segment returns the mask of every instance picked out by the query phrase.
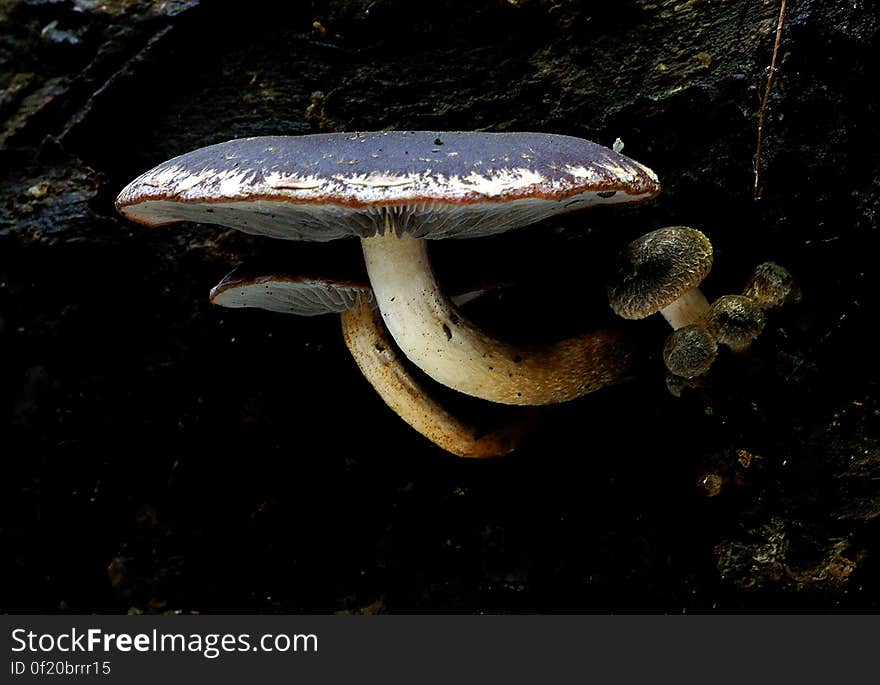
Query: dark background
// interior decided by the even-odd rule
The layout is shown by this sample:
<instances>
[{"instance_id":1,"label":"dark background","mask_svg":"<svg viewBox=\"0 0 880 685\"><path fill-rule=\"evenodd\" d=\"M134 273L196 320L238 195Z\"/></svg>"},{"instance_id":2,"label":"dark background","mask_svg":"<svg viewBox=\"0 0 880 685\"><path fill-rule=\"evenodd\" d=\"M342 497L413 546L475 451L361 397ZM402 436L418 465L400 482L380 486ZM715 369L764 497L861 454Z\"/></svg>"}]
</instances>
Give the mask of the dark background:
<instances>
[{"instance_id":1,"label":"dark background","mask_svg":"<svg viewBox=\"0 0 880 685\"><path fill-rule=\"evenodd\" d=\"M880 446L875 327L880 170L876 57L880 24L873 2L790 0L765 127L760 202L753 192L758 115L772 53L780 4L773 2L502 0L250 2L116 2L1 0L0 5L0 440L3 576L0 609L33 612L211 612L875 610L880 602ZM805 293L801 304L769 312L767 328L747 355L721 354L705 385L675 397L667 392L660 350L669 329L660 318L618 324L640 341L640 369L634 381L543 412L521 450L501 460L476 462L448 456L396 419L359 375L342 342L337 317L306 319L210 306L206 293L236 263L266 255L295 264L356 257L357 245L292 246L196 224L148 230L117 218L112 199L134 175L181 152L238 136L385 129L544 131L581 136L609 145L621 136L627 154L657 171L665 190L650 204L574 215L502 237L436 245L438 272L510 278L518 285L468 310L484 326L515 340L549 339L614 321L603 296L615 255L630 239L662 225L687 224L704 230L715 246L715 267L703 286L709 299L740 290L754 265L772 258L793 270ZM512 418L516 411L462 400L458 410L479 420ZM713 497L701 485L711 473L723 484Z\"/></svg>"}]
</instances>

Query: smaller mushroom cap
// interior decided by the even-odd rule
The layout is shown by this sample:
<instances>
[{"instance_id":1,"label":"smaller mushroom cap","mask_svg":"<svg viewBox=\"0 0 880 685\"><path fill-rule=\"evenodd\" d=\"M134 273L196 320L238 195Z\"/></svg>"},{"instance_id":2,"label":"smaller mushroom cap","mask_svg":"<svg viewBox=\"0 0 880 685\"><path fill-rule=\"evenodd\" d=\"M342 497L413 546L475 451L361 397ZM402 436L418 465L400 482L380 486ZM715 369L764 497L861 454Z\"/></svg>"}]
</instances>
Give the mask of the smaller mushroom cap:
<instances>
[{"instance_id":1,"label":"smaller mushroom cap","mask_svg":"<svg viewBox=\"0 0 880 685\"><path fill-rule=\"evenodd\" d=\"M749 279L744 290L743 294L752 299L765 309L776 307L789 303L799 302L801 298L801 292L792 274L785 268L774 262L764 262L756 267Z\"/></svg>"},{"instance_id":2,"label":"smaller mushroom cap","mask_svg":"<svg viewBox=\"0 0 880 685\"><path fill-rule=\"evenodd\" d=\"M702 375L707 372L712 365L717 355L717 345L713 336L702 325L688 325L674 331L667 339L663 349L663 359L669 371L678 376L688 379Z\"/></svg>"},{"instance_id":3,"label":"smaller mushroom cap","mask_svg":"<svg viewBox=\"0 0 880 685\"><path fill-rule=\"evenodd\" d=\"M256 308L301 316L312 316L342 312L364 302L372 308L376 306L372 287L364 280L335 277L274 272L255 274L247 267L237 267L209 291L211 304L232 308ZM503 280L475 282L460 276L451 288L451 298L458 307L481 297L491 291L509 287L511 283Z\"/></svg>"},{"instance_id":4,"label":"smaller mushroom cap","mask_svg":"<svg viewBox=\"0 0 880 685\"><path fill-rule=\"evenodd\" d=\"M706 470L701 472L696 479L697 488L705 497L716 497L722 492L724 485L724 479L721 474L711 471Z\"/></svg>"},{"instance_id":5,"label":"smaller mushroom cap","mask_svg":"<svg viewBox=\"0 0 880 685\"><path fill-rule=\"evenodd\" d=\"M301 316L312 316L330 313L338 313L355 306L362 301L373 304L373 293L368 283L323 277L296 276L285 274L248 275L240 269L235 269L211 290L210 300L213 304L233 308L258 308L276 312L293 314Z\"/></svg>"},{"instance_id":6,"label":"smaller mushroom cap","mask_svg":"<svg viewBox=\"0 0 880 685\"><path fill-rule=\"evenodd\" d=\"M712 245L706 236L698 230L682 226L672 226L659 229L642 236L628 245L618 257L616 279L609 288L609 301L616 314L626 319L638 319L646 317L664 308L701 283L711 269L713 258Z\"/></svg>"},{"instance_id":7,"label":"smaller mushroom cap","mask_svg":"<svg viewBox=\"0 0 880 685\"><path fill-rule=\"evenodd\" d=\"M709 332L719 343L724 344L736 351L743 351L762 332L765 320L763 312L756 302L750 298L742 295L727 295L717 299L712 305L705 323L706 328Z\"/></svg>"}]
</instances>

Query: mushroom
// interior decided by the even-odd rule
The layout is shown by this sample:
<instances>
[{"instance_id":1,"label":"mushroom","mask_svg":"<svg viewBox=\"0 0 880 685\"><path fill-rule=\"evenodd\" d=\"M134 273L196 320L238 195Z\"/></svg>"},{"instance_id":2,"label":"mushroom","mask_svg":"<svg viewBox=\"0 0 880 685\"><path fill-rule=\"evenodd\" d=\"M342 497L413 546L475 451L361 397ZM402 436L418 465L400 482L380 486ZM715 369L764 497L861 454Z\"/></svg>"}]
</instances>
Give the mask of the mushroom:
<instances>
[{"instance_id":1,"label":"mushroom","mask_svg":"<svg viewBox=\"0 0 880 685\"><path fill-rule=\"evenodd\" d=\"M439 287L430 266L425 239L460 238L493 235L591 205L643 201L660 192L656 175L646 167L595 143L572 137L538 133L414 132L391 131L241 139L210 146L169 160L138 177L119 194L116 208L128 218L152 226L184 220L203 221L279 238L326 241L353 235L360 237L371 285L385 324L404 355L435 380L460 392L495 402L536 405L569 400L625 378L630 370L630 347L622 335L608 331L591 332L547 347L517 346L493 338L461 315Z\"/></svg>"},{"instance_id":2,"label":"mushroom","mask_svg":"<svg viewBox=\"0 0 880 685\"><path fill-rule=\"evenodd\" d=\"M801 298L801 292L792 274L782 266L774 262L764 262L756 267L747 282L743 294L752 299L763 309L778 307L788 303L798 303Z\"/></svg>"},{"instance_id":3,"label":"mushroom","mask_svg":"<svg viewBox=\"0 0 880 685\"><path fill-rule=\"evenodd\" d=\"M674 331L667 339L663 349L663 358L668 370L677 376L687 379L691 379L707 372L712 365L717 355L717 344L715 339L704 326L696 324L690 324Z\"/></svg>"},{"instance_id":4,"label":"mushroom","mask_svg":"<svg viewBox=\"0 0 880 685\"><path fill-rule=\"evenodd\" d=\"M371 288L367 283L348 279L271 274L251 276L237 270L229 274L211 290L210 299L213 304L232 308L251 307L303 316L312 316L329 313L340 313L344 339L361 372L389 407L409 425L439 447L457 456L482 458L503 456L517 448L526 432L523 421L512 421L492 431L483 431L458 419L437 402L410 371L397 354L376 310ZM458 304L484 294L486 290L470 290L452 298Z\"/></svg>"},{"instance_id":5,"label":"mushroom","mask_svg":"<svg viewBox=\"0 0 880 685\"><path fill-rule=\"evenodd\" d=\"M754 339L762 332L765 320L763 312L756 302L750 298L742 295L726 295L717 299L712 305L705 321L705 326L709 333L720 343L726 345L735 351L740 352L746 350Z\"/></svg>"},{"instance_id":6,"label":"mushroom","mask_svg":"<svg viewBox=\"0 0 880 685\"><path fill-rule=\"evenodd\" d=\"M708 313L709 304L698 286L710 271L713 260L712 245L706 236L697 230L682 226L672 226L653 231L630 243L618 257L616 278L609 288L609 302L616 314L627 319L641 319L659 311L674 329L697 323Z\"/></svg>"},{"instance_id":7,"label":"mushroom","mask_svg":"<svg viewBox=\"0 0 880 685\"><path fill-rule=\"evenodd\" d=\"M239 267L230 273L211 289L209 297L212 304L233 308L257 308L275 312L294 314L300 316L313 316L331 313L342 313L363 302L372 306L373 298L369 285L364 281L323 276L295 276L284 274L251 275Z\"/></svg>"}]
</instances>

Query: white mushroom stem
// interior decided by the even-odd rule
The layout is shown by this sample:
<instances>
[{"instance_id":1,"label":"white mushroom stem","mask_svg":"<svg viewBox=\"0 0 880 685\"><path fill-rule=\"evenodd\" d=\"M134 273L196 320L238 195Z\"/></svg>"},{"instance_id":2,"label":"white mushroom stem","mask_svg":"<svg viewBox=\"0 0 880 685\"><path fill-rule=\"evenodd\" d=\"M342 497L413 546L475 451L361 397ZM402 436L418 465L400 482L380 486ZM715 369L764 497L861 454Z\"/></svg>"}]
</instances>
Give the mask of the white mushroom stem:
<instances>
[{"instance_id":1,"label":"white mushroom stem","mask_svg":"<svg viewBox=\"0 0 880 685\"><path fill-rule=\"evenodd\" d=\"M538 405L567 401L627 378L632 371L631 346L623 336L611 331L593 332L545 347L511 345L489 336L461 315L438 286L431 268L425 241L404 235L397 237L391 226L387 224L383 233L362 240L367 269L378 306L388 330L405 356L433 379L460 392L494 402L523 405Z\"/></svg>"},{"instance_id":2,"label":"white mushroom stem","mask_svg":"<svg viewBox=\"0 0 880 685\"><path fill-rule=\"evenodd\" d=\"M503 456L516 448L524 435L527 422L517 421L487 433L459 420L434 401L407 369L403 361L396 353L393 342L387 334L379 313L363 301L354 307L345 311L341 315L343 333L346 344L362 373L390 408L414 429L443 449L460 457L486 458Z\"/></svg>"},{"instance_id":3,"label":"white mushroom stem","mask_svg":"<svg viewBox=\"0 0 880 685\"><path fill-rule=\"evenodd\" d=\"M707 316L710 308L707 299L699 288L693 288L685 293L679 298L659 311L674 330L693 324L698 324Z\"/></svg>"}]
</instances>

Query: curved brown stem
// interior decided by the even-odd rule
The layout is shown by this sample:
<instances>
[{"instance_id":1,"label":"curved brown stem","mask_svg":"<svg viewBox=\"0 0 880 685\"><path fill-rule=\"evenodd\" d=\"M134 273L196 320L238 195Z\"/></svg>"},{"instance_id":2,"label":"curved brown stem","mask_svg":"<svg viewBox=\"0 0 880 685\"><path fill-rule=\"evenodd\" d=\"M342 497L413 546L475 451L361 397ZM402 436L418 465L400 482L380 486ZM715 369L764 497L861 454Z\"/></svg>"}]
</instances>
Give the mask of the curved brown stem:
<instances>
[{"instance_id":1,"label":"curved brown stem","mask_svg":"<svg viewBox=\"0 0 880 685\"><path fill-rule=\"evenodd\" d=\"M383 233L361 240L370 281L384 322L400 349L409 360L436 381L460 392L494 402L521 405L540 405L570 400L627 378L632 372L631 343L622 335L613 331L592 332L545 347L515 345L493 338L463 316L439 287L431 268L425 241L402 235L398 237L390 224Z\"/></svg>"},{"instance_id":2,"label":"curved brown stem","mask_svg":"<svg viewBox=\"0 0 880 685\"><path fill-rule=\"evenodd\" d=\"M514 450L522 440L528 421L511 422L491 432L484 433L453 416L435 401L406 368L383 324L380 313L362 302L341 314L342 328L346 344L362 373L390 408L414 429L443 449L460 457L486 458L503 456Z\"/></svg>"}]
</instances>

